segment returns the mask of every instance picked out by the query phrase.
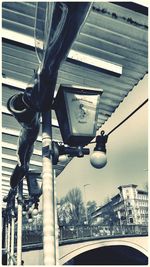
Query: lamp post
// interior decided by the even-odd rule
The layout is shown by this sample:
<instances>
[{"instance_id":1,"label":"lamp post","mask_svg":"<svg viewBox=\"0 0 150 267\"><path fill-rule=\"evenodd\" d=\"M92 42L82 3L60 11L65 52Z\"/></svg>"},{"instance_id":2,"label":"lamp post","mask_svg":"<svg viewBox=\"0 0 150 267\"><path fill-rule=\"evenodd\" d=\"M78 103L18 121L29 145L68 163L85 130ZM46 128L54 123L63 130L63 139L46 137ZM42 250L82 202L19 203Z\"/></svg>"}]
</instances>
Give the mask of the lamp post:
<instances>
[{"instance_id":1,"label":"lamp post","mask_svg":"<svg viewBox=\"0 0 150 267\"><path fill-rule=\"evenodd\" d=\"M87 206L86 193L86 187L90 185L91 184L85 184L83 185L84 189L84 196L85 206L86 218L86 222L88 225L88 213Z\"/></svg>"},{"instance_id":2,"label":"lamp post","mask_svg":"<svg viewBox=\"0 0 150 267\"><path fill-rule=\"evenodd\" d=\"M52 161L51 150L52 139L51 118L51 112L46 112L42 114L42 145L43 167L43 219L43 231L44 235L43 238L44 261L44 265L56 265L56 235L55 237L56 231L55 226L56 220L55 215L55 195L54 178Z\"/></svg>"},{"instance_id":3,"label":"lamp post","mask_svg":"<svg viewBox=\"0 0 150 267\"><path fill-rule=\"evenodd\" d=\"M21 265L22 255L22 211L23 209L22 204L23 188L23 182L22 180L18 186L18 198L17 196L18 204L18 216L17 233L17 265Z\"/></svg>"}]
</instances>

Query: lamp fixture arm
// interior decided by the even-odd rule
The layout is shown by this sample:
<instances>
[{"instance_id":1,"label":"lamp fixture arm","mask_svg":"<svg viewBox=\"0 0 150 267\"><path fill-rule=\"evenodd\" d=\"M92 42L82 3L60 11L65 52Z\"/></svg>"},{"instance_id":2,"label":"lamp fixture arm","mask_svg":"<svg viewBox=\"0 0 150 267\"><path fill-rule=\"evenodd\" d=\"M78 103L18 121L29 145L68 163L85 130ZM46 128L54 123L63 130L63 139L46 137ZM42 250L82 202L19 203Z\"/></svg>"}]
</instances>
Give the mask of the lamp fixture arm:
<instances>
[{"instance_id":1,"label":"lamp fixture arm","mask_svg":"<svg viewBox=\"0 0 150 267\"><path fill-rule=\"evenodd\" d=\"M53 162L54 165L58 163L58 159L60 155L69 155L71 157L84 157L84 155L88 155L90 154L90 150L87 148L83 148L82 146L74 147L67 146L61 145L56 142L53 141L52 144L52 151L51 151Z\"/></svg>"},{"instance_id":2,"label":"lamp fixture arm","mask_svg":"<svg viewBox=\"0 0 150 267\"><path fill-rule=\"evenodd\" d=\"M88 148L84 148L81 146L76 147L72 147L66 146L68 147L63 146L63 150L60 146L60 155L67 154L73 157L74 156L80 157L84 157L84 155L88 155L89 154L89 150Z\"/></svg>"}]
</instances>

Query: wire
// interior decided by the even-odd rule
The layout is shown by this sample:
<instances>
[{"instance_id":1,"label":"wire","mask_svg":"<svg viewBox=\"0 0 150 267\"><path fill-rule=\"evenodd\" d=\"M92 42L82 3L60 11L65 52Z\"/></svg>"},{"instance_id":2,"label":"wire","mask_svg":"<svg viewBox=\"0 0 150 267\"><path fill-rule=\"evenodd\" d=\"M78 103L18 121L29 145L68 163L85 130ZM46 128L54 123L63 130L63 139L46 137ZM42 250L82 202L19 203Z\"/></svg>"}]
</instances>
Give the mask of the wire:
<instances>
[{"instance_id":1,"label":"wire","mask_svg":"<svg viewBox=\"0 0 150 267\"><path fill-rule=\"evenodd\" d=\"M145 101L132 112L121 122L110 131L107 135L108 136L113 132L119 127L126 121L134 114L142 107L148 102L148 99L145 100ZM96 143L96 141L94 141L89 144L93 143Z\"/></svg>"},{"instance_id":2,"label":"wire","mask_svg":"<svg viewBox=\"0 0 150 267\"><path fill-rule=\"evenodd\" d=\"M148 102L148 99L146 99L143 103L132 112L121 122L108 133L107 135L109 135L113 132L119 127L127 120L134 114L142 107Z\"/></svg>"}]
</instances>

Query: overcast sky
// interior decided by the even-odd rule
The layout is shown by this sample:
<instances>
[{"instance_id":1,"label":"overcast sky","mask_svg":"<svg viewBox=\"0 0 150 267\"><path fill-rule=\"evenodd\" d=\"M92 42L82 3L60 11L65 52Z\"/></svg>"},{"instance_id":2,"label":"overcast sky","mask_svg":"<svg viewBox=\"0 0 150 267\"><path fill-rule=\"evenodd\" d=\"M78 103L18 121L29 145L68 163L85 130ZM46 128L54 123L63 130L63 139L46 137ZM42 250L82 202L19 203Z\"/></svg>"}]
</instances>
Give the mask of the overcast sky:
<instances>
[{"instance_id":1,"label":"overcast sky","mask_svg":"<svg viewBox=\"0 0 150 267\"><path fill-rule=\"evenodd\" d=\"M86 200L95 200L99 206L109 197L113 196L119 192L117 188L121 185L134 184L138 185L138 189L144 189L144 185L147 183L148 169L147 163L148 159L148 104L146 104L121 126L109 136L107 144L107 156L108 164L102 169L95 169L90 165L89 156L85 156L84 158L77 158L73 159L61 174L57 178L57 196L59 199L67 194L68 191L75 187L79 187L83 193L83 197L85 197L83 188L85 184L91 184L86 187ZM148 80L146 75L144 79L132 90L120 105L112 116L104 125L102 128L107 133L112 129L144 101L148 96ZM88 146L92 153L93 145Z\"/></svg>"}]
</instances>

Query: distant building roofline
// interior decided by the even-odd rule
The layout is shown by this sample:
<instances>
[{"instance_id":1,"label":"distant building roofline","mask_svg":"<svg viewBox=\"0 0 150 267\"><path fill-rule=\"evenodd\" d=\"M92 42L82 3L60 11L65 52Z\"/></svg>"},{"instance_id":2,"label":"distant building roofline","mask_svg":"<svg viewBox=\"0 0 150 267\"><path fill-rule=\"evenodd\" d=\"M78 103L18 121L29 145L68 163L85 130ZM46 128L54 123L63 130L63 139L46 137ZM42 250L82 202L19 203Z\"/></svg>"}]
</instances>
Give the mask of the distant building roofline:
<instances>
[{"instance_id":1,"label":"distant building roofline","mask_svg":"<svg viewBox=\"0 0 150 267\"><path fill-rule=\"evenodd\" d=\"M112 197L111 200L113 200L119 198L120 198L120 194L118 192L118 194Z\"/></svg>"},{"instance_id":2,"label":"distant building roofline","mask_svg":"<svg viewBox=\"0 0 150 267\"><path fill-rule=\"evenodd\" d=\"M110 205L110 202L113 206L113 203L114 205L113 200L121 198L120 197L120 193L117 194L111 198L109 202L106 203L98 208L92 213L90 214L94 217L96 217L100 215L101 214L98 214L96 213L101 211L101 210L109 205ZM128 184L126 185L122 185L117 188L120 190L123 188L131 187L135 188L139 185L132 184ZM147 194L148 196L148 192L143 190L139 190L141 189L137 190L137 193L140 194ZM120 205L121 202L123 202L123 200L120 202L114 204L116 205Z\"/></svg>"},{"instance_id":3,"label":"distant building roofline","mask_svg":"<svg viewBox=\"0 0 150 267\"><path fill-rule=\"evenodd\" d=\"M109 205L110 205L111 199L109 202L103 205L98 208L92 213L90 214L94 214L94 213L99 211L105 207Z\"/></svg>"},{"instance_id":4,"label":"distant building roofline","mask_svg":"<svg viewBox=\"0 0 150 267\"><path fill-rule=\"evenodd\" d=\"M123 188L130 187L134 187L135 188L139 185L132 184L128 184L126 185L122 185L117 188L120 190Z\"/></svg>"}]
</instances>

